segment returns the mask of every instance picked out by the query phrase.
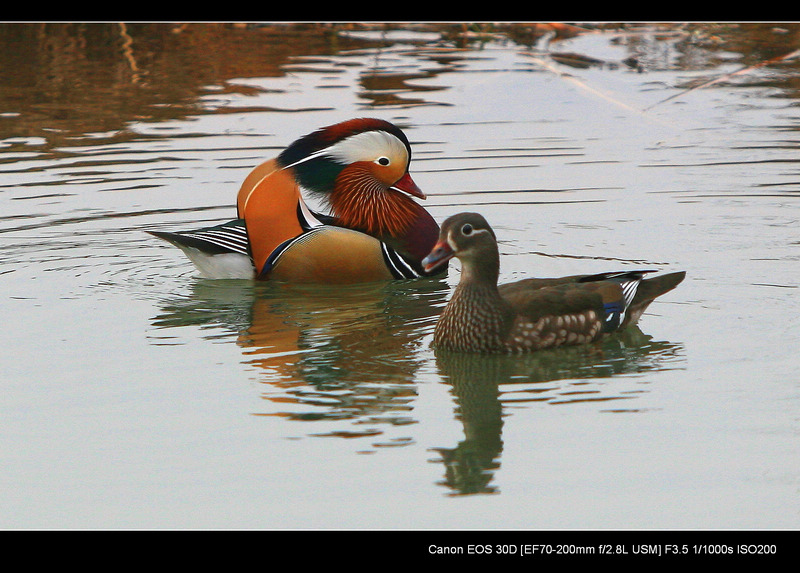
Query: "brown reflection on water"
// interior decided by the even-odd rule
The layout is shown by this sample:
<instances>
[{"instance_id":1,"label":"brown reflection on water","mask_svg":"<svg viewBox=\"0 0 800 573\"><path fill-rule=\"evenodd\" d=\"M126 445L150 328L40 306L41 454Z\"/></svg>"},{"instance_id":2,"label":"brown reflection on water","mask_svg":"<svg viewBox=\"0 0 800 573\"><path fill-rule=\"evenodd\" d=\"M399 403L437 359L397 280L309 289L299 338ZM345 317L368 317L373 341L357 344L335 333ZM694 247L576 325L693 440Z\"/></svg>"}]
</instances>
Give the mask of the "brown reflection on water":
<instances>
[{"instance_id":1,"label":"brown reflection on water","mask_svg":"<svg viewBox=\"0 0 800 573\"><path fill-rule=\"evenodd\" d=\"M228 82L236 78L280 76L286 74L282 67L295 55L329 54L364 45L363 41L340 36L334 25L280 25L251 27L231 24L97 23L1 23L0 28L0 139L15 137L40 137L54 145L60 145L70 138L89 133L124 130L127 122L182 118L198 111L198 98L211 86L221 86L229 92L246 92L253 89Z\"/></svg>"},{"instance_id":2,"label":"brown reflection on water","mask_svg":"<svg viewBox=\"0 0 800 573\"><path fill-rule=\"evenodd\" d=\"M414 73L408 73L388 72L380 69L366 72L358 79L362 90L359 95L368 101L371 106L378 107L400 105L404 107L432 104L429 99L420 96L426 92L440 91L447 88L440 86L422 86L413 82L416 80L432 78L446 72L451 72L455 70L455 66L448 65L436 70L436 72L429 71ZM428 54L416 54L424 59L428 58Z\"/></svg>"},{"instance_id":3,"label":"brown reflection on water","mask_svg":"<svg viewBox=\"0 0 800 573\"><path fill-rule=\"evenodd\" d=\"M417 392L413 382L420 366L418 350L424 330L438 313L437 305L445 297L446 289L439 282L413 281L409 283L362 285L333 293L325 289L281 285L279 296L257 297L253 304L251 325L236 339L244 352L246 362L260 370L259 380L265 384L264 399L271 403L267 415L298 421L321 420L352 420L354 424L351 429L338 428L331 433L319 433L315 435L359 436L380 434L377 425L401 425L415 422L410 413Z\"/></svg>"},{"instance_id":4,"label":"brown reflection on water","mask_svg":"<svg viewBox=\"0 0 800 573\"><path fill-rule=\"evenodd\" d=\"M329 56L357 49L382 50L394 42L378 34L371 37L342 33L352 29L418 29L435 31L440 39L417 42L415 56L432 65L403 70L377 60L359 79L359 94L370 107L439 105L425 97L426 92L444 89L414 82L457 70L460 48L479 49L482 41L509 40L522 47L541 44L544 35L555 34L543 46L555 53L554 43L566 36L597 31L560 26L531 24L477 25L436 23L426 24L284 23L264 25L223 23L6 23L0 23L0 140L15 137L38 137L53 145L63 145L84 134L110 132L122 139L128 122L176 119L203 112L201 97L209 93L255 93L259 88L237 84L236 79L279 77L291 72L297 57ZM800 29L796 23L732 24L667 24L647 26L605 24L598 29L614 35L643 69L714 69L724 57L729 62L731 53L740 54L741 65L754 65L797 49ZM671 33L674 51L664 50L661 39ZM659 60L669 53L670 61ZM591 59L594 54L578 54ZM798 79L787 81L797 86Z\"/></svg>"},{"instance_id":5,"label":"brown reflection on water","mask_svg":"<svg viewBox=\"0 0 800 573\"><path fill-rule=\"evenodd\" d=\"M208 339L219 337L218 326L242 348L243 362L251 367L263 389L262 396L270 405L256 415L273 416L295 421L353 421L352 430L339 426L331 433L315 433L345 437L377 435L381 426L413 423L410 404L416 398L415 376L420 367L419 349L426 331L430 329L447 294L446 284L439 280L404 281L349 286L333 291L324 287L238 281L201 281L196 282L189 296L167 302L152 323L159 328L186 326L214 327Z\"/></svg>"}]
</instances>

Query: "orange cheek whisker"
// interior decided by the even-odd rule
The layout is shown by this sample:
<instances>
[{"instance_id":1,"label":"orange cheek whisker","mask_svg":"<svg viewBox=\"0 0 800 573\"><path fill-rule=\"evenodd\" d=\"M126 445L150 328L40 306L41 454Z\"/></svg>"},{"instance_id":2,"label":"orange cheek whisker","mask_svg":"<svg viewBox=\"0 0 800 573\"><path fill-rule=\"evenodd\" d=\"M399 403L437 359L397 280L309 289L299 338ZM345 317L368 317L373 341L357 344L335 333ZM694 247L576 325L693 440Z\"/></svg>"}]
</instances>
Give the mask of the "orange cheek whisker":
<instances>
[{"instance_id":1,"label":"orange cheek whisker","mask_svg":"<svg viewBox=\"0 0 800 573\"><path fill-rule=\"evenodd\" d=\"M330 202L333 216L337 217L343 225L361 230L376 236L402 236L414 221L416 216L415 210L416 204L401 193L390 190L367 172L359 171L349 173L338 181L337 189L332 193Z\"/></svg>"}]
</instances>

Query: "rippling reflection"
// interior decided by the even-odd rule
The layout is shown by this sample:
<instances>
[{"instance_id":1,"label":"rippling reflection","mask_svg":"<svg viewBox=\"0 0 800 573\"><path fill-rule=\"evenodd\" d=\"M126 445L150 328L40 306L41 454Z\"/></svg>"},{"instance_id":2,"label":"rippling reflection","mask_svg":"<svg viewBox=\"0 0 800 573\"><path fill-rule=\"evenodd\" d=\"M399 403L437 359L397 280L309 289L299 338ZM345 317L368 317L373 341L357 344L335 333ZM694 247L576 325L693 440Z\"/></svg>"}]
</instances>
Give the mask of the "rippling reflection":
<instances>
[{"instance_id":1,"label":"rippling reflection","mask_svg":"<svg viewBox=\"0 0 800 573\"><path fill-rule=\"evenodd\" d=\"M256 372L264 400L271 404L257 415L277 416L296 421L351 421L356 429L339 429L319 435L362 436L381 433L373 424L403 425L417 422L409 412L417 394L415 382L426 353L430 334L450 289L442 279L354 285L333 291L322 286L197 279L188 295L165 302L152 324L161 329L190 326L201 327L205 340L234 340L242 351L243 361ZM495 465L501 451L502 405L531 403L568 404L629 400L646 391L646 384L611 384L610 378L684 367L683 345L654 340L635 327L597 346L558 349L525 356L489 356L436 352L436 365L442 380L451 385L457 405L456 416L464 426L466 440L453 449L438 448L448 468L448 483L461 493L492 490L487 485L476 486ZM605 407L603 411L636 411L635 404ZM165 336L153 336L153 344L164 344Z\"/></svg>"},{"instance_id":2,"label":"rippling reflection","mask_svg":"<svg viewBox=\"0 0 800 573\"><path fill-rule=\"evenodd\" d=\"M436 363L443 380L451 385L456 404L456 417L463 424L465 438L453 448L436 448L447 471L443 484L454 494L496 493L497 489L491 482L499 467L503 447L502 430L506 408L532 402L555 404L576 404L584 402L611 402L634 399L646 391L646 381L637 379L634 387L613 376L639 374L651 371L685 367L682 344L655 341L634 327L597 345L556 349L522 356L475 355L440 351L436 351ZM606 407L604 411L636 411L635 404L624 407Z\"/></svg>"},{"instance_id":3,"label":"rippling reflection","mask_svg":"<svg viewBox=\"0 0 800 573\"><path fill-rule=\"evenodd\" d=\"M210 281L198 280L189 296L164 304L162 314L153 320L158 327L186 326L221 327L227 336L233 336L242 351L244 362L257 371L257 380L263 384L263 398L271 403L264 414L295 420L351 420L360 425L375 423L403 424L414 422L407 410L416 393L412 383L420 365L418 353L426 333L430 331L447 294L447 285L441 280L402 281L348 286L334 290L319 285L295 285L241 281ZM374 428L352 431L336 430L335 435L370 435L377 432Z\"/></svg>"},{"instance_id":4,"label":"rippling reflection","mask_svg":"<svg viewBox=\"0 0 800 573\"><path fill-rule=\"evenodd\" d=\"M332 430L306 428L306 435L345 437L373 437L383 434L387 425L398 426L417 423L412 412L417 395L416 378L423 363L430 332L450 290L443 280L423 280L382 284L354 285L334 292L321 286L255 282L196 280L189 295L166 302L152 323L161 329L189 326L201 327L208 342L221 338L235 341L262 387L261 395L269 405L255 415L273 416L299 422L350 422L349 428L335 423ZM634 400L648 390L646 372L686 367L682 344L655 340L635 327L598 345L561 349L520 356L476 355L436 351L435 364L442 381L452 387L456 419L463 427L464 439L452 447L434 447L446 469L442 484L454 495L497 493L493 478L501 468L503 420L509 409L536 403L558 405L603 402L602 412L639 412ZM166 337L154 337L153 344L161 344Z\"/></svg>"}]
</instances>

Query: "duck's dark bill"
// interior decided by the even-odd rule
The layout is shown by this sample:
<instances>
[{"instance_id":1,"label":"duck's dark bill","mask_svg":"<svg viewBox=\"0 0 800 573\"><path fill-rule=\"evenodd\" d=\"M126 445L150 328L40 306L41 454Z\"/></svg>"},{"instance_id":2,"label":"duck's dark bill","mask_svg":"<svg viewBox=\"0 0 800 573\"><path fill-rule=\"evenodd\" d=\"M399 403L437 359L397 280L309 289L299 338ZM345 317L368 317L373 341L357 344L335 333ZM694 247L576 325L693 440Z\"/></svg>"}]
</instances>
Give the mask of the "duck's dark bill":
<instances>
[{"instance_id":1,"label":"duck's dark bill","mask_svg":"<svg viewBox=\"0 0 800 573\"><path fill-rule=\"evenodd\" d=\"M425 272L430 272L451 259L455 254L451 247L446 242L441 242L436 244L431 252L421 262Z\"/></svg>"}]
</instances>

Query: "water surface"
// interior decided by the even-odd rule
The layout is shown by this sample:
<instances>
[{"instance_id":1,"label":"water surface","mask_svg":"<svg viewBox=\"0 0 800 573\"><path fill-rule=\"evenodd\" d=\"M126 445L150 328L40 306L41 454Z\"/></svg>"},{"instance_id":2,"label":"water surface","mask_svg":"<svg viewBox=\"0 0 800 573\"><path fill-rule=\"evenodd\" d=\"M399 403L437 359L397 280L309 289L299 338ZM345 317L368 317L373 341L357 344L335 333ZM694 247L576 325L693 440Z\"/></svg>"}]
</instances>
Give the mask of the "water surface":
<instances>
[{"instance_id":1,"label":"water surface","mask_svg":"<svg viewBox=\"0 0 800 573\"><path fill-rule=\"evenodd\" d=\"M533 34L524 25L463 36L461 27L381 26L89 25L4 24L0 29L0 278L3 295L0 526L7 528L231 528L530 529L795 528L800 524L798 442L800 413L798 276L800 200L798 59L781 59L799 46L796 25L617 26L564 38ZM412 173L437 221L464 209L483 212L501 238L501 280L646 267L688 273L684 284L652 305L637 328L600 346L511 358L436 354L429 348L435 321L459 275L457 262L446 279L363 285L339 289L200 279L182 254L145 232L189 228L231 219L237 186L253 166L319 126L362 115L381 117L403 126L413 145Z\"/></svg>"}]
</instances>

